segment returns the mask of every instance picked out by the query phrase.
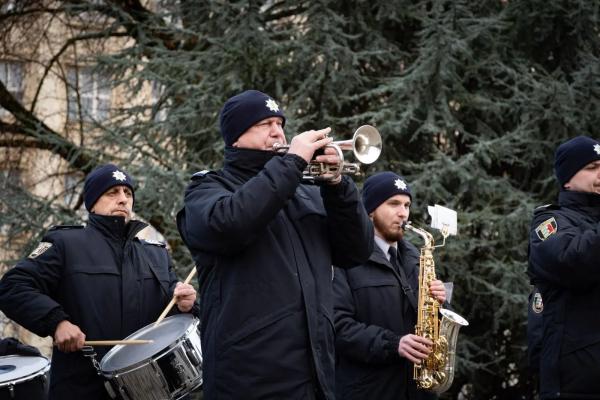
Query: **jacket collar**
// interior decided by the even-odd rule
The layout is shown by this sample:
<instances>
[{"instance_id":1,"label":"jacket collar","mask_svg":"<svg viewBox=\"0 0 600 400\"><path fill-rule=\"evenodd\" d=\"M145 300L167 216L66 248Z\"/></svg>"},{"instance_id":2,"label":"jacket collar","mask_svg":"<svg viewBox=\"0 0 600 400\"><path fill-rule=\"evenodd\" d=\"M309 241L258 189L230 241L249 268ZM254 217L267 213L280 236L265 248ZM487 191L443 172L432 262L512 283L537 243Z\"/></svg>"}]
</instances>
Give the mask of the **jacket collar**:
<instances>
[{"instance_id":1,"label":"jacket collar","mask_svg":"<svg viewBox=\"0 0 600 400\"><path fill-rule=\"evenodd\" d=\"M595 193L581 192L562 190L559 194L559 205L562 206L575 209L579 209L586 214L596 217L600 217L600 195Z\"/></svg>"},{"instance_id":2,"label":"jacket collar","mask_svg":"<svg viewBox=\"0 0 600 400\"><path fill-rule=\"evenodd\" d=\"M413 263L419 264L419 253L411 250L412 246L408 242L403 239L397 242L397 253L398 259L402 266L406 265L410 265ZM392 265L383 251L378 245L374 245L374 249L369 258L369 261L390 269L396 273L396 269ZM414 276L411 268L407 273L407 277L409 280Z\"/></svg>"},{"instance_id":3,"label":"jacket collar","mask_svg":"<svg viewBox=\"0 0 600 400\"><path fill-rule=\"evenodd\" d=\"M275 156L279 155L279 153L268 151L252 149L239 148L227 146L224 152L224 160L223 169L240 178L248 179L254 176L264 168L265 164Z\"/></svg>"},{"instance_id":4,"label":"jacket collar","mask_svg":"<svg viewBox=\"0 0 600 400\"><path fill-rule=\"evenodd\" d=\"M125 218L120 216L108 216L89 213L88 225L93 227L107 237L120 240L129 240L135 237L137 233L147 226L147 224L136 220L132 220L128 223L125 223Z\"/></svg>"},{"instance_id":5,"label":"jacket collar","mask_svg":"<svg viewBox=\"0 0 600 400\"><path fill-rule=\"evenodd\" d=\"M375 244L373 247L373 251L370 255L369 260L377 264L382 265L390 269L395 273L396 269L394 268L384 252L379 245ZM401 255L399 250L398 255L398 259L401 263Z\"/></svg>"}]
</instances>

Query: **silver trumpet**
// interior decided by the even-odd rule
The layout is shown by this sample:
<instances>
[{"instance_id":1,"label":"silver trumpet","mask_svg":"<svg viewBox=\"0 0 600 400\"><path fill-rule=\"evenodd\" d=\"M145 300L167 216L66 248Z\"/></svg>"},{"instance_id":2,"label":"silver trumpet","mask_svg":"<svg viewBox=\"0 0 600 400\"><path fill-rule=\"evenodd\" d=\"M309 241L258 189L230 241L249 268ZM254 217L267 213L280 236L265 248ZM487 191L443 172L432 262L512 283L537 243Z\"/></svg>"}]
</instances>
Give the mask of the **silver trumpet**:
<instances>
[{"instance_id":1,"label":"silver trumpet","mask_svg":"<svg viewBox=\"0 0 600 400\"><path fill-rule=\"evenodd\" d=\"M303 172L303 179L314 181L326 181L333 180L342 174L356 175L360 175L360 164L370 164L374 162L379 158L382 148L382 141L381 136L377 129L370 125L361 125L355 132L351 140L335 141L324 147L334 148L340 159L339 163L335 165L318 162L313 159ZM357 163L349 163L344 160L343 151L349 151L352 150L355 158L360 162ZM290 145L284 145L276 142L273 146L273 150L278 153L286 153L289 149Z\"/></svg>"}]
</instances>

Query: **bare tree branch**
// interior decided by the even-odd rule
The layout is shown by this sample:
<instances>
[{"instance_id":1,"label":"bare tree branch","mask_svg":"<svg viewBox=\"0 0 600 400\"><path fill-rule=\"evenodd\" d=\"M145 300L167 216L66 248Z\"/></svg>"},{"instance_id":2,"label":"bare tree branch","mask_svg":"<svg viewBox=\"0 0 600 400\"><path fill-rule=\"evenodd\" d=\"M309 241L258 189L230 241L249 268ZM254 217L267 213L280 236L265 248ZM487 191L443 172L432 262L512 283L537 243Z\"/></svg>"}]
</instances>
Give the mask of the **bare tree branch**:
<instances>
[{"instance_id":1,"label":"bare tree branch","mask_svg":"<svg viewBox=\"0 0 600 400\"><path fill-rule=\"evenodd\" d=\"M31 14L48 13L53 14L61 12L64 12L64 10L59 8L25 8L21 9L17 9L16 11L11 11L4 13L0 13L0 23L3 23L3 21L8 20L12 18L18 18L26 16Z\"/></svg>"},{"instance_id":2,"label":"bare tree branch","mask_svg":"<svg viewBox=\"0 0 600 400\"><path fill-rule=\"evenodd\" d=\"M86 173L91 171L94 158L88 151L72 143L54 131L23 106L7 89L4 84L0 80L0 106L12 113L20 125L16 130L20 130L20 134L25 135L32 139L36 140L47 145L47 149L60 156L72 167ZM6 124L0 125L3 128Z\"/></svg>"},{"instance_id":3,"label":"bare tree branch","mask_svg":"<svg viewBox=\"0 0 600 400\"><path fill-rule=\"evenodd\" d=\"M139 40L139 31L141 26L145 28L144 35L161 42L164 47L169 50L185 49L190 49L198 42L199 38L197 35L189 33L173 34L166 31L167 26L162 18L158 17L155 13L143 6L139 0L114 0L109 2L114 7L98 5L93 7L93 10L116 19L126 31L130 37L137 41ZM81 1L71 0L66 3L81 5ZM145 44L149 47L153 47L157 44Z\"/></svg>"},{"instance_id":4,"label":"bare tree branch","mask_svg":"<svg viewBox=\"0 0 600 400\"><path fill-rule=\"evenodd\" d=\"M0 120L0 133L7 134L25 134L25 132L21 126L14 124L9 124L5 122ZM2 141L6 141L6 137L5 139L3 136ZM0 145L0 146L4 146L5 145Z\"/></svg>"},{"instance_id":5,"label":"bare tree branch","mask_svg":"<svg viewBox=\"0 0 600 400\"><path fill-rule=\"evenodd\" d=\"M69 38L52 58L44 68L44 72L41 78L31 105L30 110L34 110L45 79L53 66L70 46L77 42L81 41L112 37L121 37L128 36L128 34L123 32L112 32L98 32L80 35L78 36Z\"/></svg>"}]
</instances>

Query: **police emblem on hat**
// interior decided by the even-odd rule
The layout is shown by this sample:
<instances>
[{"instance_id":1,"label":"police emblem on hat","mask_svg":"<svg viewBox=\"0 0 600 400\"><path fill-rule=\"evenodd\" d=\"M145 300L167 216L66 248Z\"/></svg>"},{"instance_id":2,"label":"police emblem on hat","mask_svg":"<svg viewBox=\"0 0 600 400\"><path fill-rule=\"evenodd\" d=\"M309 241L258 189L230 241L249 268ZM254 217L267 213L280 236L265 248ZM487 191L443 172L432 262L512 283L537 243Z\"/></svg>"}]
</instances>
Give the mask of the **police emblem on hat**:
<instances>
[{"instance_id":1,"label":"police emblem on hat","mask_svg":"<svg viewBox=\"0 0 600 400\"><path fill-rule=\"evenodd\" d=\"M121 181L126 181L126 175L122 172L118 170L115 170L112 175L116 180Z\"/></svg>"},{"instance_id":2,"label":"police emblem on hat","mask_svg":"<svg viewBox=\"0 0 600 400\"><path fill-rule=\"evenodd\" d=\"M279 111L279 107L277 103L272 99L268 99L267 101L266 99L266 105L268 109L274 112L278 112Z\"/></svg>"},{"instance_id":3,"label":"police emblem on hat","mask_svg":"<svg viewBox=\"0 0 600 400\"><path fill-rule=\"evenodd\" d=\"M42 254L46 251L51 247L52 247L52 243L48 242L41 242L36 249L35 249L29 254L28 258L32 259L37 257Z\"/></svg>"},{"instance_id":4,"label":"police emblem on hat","mask_svg":"<svg viewBox=\"0 0 600 400\"><path fill-rule=\"evenodd\" d=\"M543 302L542 298L541 293L537 292L535 292L532 301L532 311L538 314L542 312L543 310Z\"/></svg>"},{"instance_id":5,"label":"police emblem on hat","mask_svg":"<svg viewBox=\"0 0 600 400\"><path fill-rule=\"evenodd\" d=\"M553 217L541 223L535 230L538 237L543 241L553 234L557 232L557 223L554 217Z\"/></svg>"},{"instance_id":6,"label":"police emblem on hat","mask_svg":"<svg viewBox=\"0 0 600 400\"><path fill-rule=\"evenodd\" d=\"M407 188L407 184L402 180L398 178L399 179L396 179L394 183L396 187L400 190L405 190Z\"/></svg>"}]
</instances>

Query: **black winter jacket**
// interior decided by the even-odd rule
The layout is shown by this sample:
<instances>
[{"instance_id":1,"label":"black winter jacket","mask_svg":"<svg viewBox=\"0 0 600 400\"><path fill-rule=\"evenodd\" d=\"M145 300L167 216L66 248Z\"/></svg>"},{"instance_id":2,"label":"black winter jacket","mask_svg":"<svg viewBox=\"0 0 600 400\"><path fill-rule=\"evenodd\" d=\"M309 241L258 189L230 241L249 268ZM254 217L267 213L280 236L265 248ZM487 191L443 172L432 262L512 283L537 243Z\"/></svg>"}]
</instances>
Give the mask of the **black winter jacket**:
<instances>
[{"instance_id":1,"label":"black winter jacket","mask_svg":"<svg viewBox=\"0 0 600 400\"><path fill-rule=\"evenodd\" d=\"M336 388L338 400L366 400L370 399L387 400L400 400L435 399L435 396L417 390L413 377L413 364L405 358L399 356L397 350L400 338L406 334L413 333L416 322L416 310L402 289L400 276L378 245L374 245L374 250L368 261L361 266L345 270L336 268L333 284L334 292L334 313L336 332ZM416 299L418 288L419 251L404 239L398 243L398 261L407 273L406 277Z\"/></svg>"},{"instance_id":2,"label":"black winter jacket","mask_svg":"<svg viewBox=\"0 0 600 400\"><path fill-rule=\"evenodd\" d=\"M58 323L66 319L80 328L88 340L122 339L155 320L170 300L177 280L171 266L171 261L167 251L163 246L141 241L134 236L147 225L138 221L132 221L125 226L123 217L112 217L90 214L87 227L54 227L41 240L52 246L37 256L32 255L21 261L4 275L0 283L0 309L10 318L39 336L53 336ZM90 361L81 352L65 353L53 348L49 399L109 399L102 380L97 374ZM105 355L110 347L96 347L98 362Z\"/></svg>"},{"instance_id":3,"label":"black winter jacket","mask_svg":"<svg viewBox=\"0 0 600 400\"><path fill-rule=\"evenodd\" d=\"M366 260L372 249L373 231L354 183L346 176L339 185L319 187L301 184L301 176L307 162L292 154L280 156L271 152L227 147L223 169L194 178L186 192L184 207L178 215L178 227L199 268L200 302L204 362L203 369L205 399L303 399L311 396L314 389L318 389L329 399L334 399L334 336L331 285L334 262L342 266L356 265Z\"/></svg>"},{"instance_id":4,"label":"black winter jacket","mask_svg":"<svg viewBox=\"0 0 600 400\"><path fill-rule=\"evenodd\" d=\"M542 341L540 367L540 391L542 399L564 398L589 399L600 399L600 312L600 195L589 193L562 191L559 195L559 204L536 209L531 226L530 241L529 274L541 293L543 302L542 321Z\"/></svg>"}]
</instances>

